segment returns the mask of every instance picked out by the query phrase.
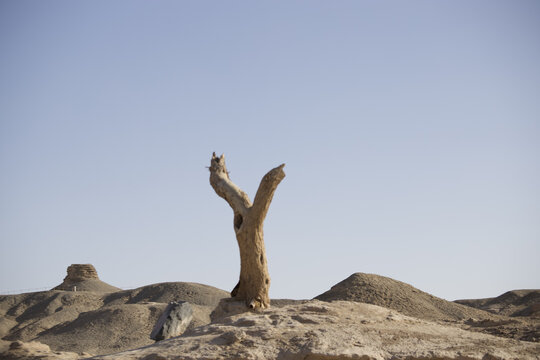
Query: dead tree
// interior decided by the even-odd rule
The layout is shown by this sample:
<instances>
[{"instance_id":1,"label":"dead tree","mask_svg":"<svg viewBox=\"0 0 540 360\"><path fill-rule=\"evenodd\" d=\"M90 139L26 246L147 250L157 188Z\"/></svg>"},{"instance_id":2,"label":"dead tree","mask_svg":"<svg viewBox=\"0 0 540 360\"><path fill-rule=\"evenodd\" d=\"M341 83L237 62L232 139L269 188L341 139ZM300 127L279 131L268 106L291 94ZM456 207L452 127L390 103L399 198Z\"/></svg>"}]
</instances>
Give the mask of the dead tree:
<instances>
[{"instance_id":1,"label":"dead tree","mask_svg":"<svg viewBox=\"0 0 540 360\"><path fill-rule=\"evenodd\" d=\"M285 176L283 169L283 164L269 171L262 179L253 202L249 199L248 195L231 181L226 167L224 154L218 157L213 152L210 169L210 183L217 194L228 202L234 213L233 223L240 252L241 265L240 278L238 283L231 293L232 297L245 301L247 306L251 308L266 308L270 305L269 293L270 279L267 264L263 235L263 223L275 191L279 184Z\"/></svg>"}]
</instances>

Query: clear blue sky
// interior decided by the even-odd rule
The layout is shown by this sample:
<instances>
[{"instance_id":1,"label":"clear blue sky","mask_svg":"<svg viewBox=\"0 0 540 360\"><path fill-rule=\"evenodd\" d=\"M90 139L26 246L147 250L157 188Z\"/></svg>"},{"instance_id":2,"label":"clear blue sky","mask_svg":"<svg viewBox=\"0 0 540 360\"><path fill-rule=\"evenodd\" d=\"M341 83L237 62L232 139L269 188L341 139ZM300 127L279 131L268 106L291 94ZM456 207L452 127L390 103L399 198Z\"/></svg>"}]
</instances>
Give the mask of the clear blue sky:
<instances>
[{"instance_id":1,"label":"clear blue sky","mask_svg":"<svg viewBox=\"0 0 540 360\"><path fill-rule=\"evenodd\" d=\"M48 1L2 0L0 6L0 288L2 292L58 285L70 263L93 263L104 281L125 288L166 281L195 281L230 290L238 281L239 257L232 222L232 209L210 188L207 168L212 152L225 153L232 180L253 197L263 174L284 161L287 176L278 188L265 223L265 238L274 298L312 298L356 271L393 277L445 299L489 297L517 288L540 288L540 1Z\"/></svg>"}]
</instances>

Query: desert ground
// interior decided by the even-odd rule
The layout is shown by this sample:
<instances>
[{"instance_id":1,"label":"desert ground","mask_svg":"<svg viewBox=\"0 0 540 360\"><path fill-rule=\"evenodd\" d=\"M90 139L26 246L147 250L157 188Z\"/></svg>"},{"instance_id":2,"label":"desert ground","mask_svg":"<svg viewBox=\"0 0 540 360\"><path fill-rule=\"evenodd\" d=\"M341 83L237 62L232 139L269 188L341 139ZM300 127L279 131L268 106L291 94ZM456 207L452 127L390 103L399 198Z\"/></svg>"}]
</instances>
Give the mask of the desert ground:
<instances>
[{"instance_id":1,"label":"desert ground","mask_svg":"<svg viewBox=\"0 0 540 360\"><path fill-rule=\"evenodd\" d=\"M512 290L494 298L460 300L453 302L438 298L400 281L373 274L355 273L311 300L272 299L270 309L249 312L244 303L232 300L228 292L207 285L185 282L160 283L124 291L100 280L93 265L71 265L62 284L48 291L0 296L0 359L136 359L153 360L176 359L453 359L540 359L540 290ZM186 331L180 336L157 342L151 340L149 336L157 320L170 301L188 301L193 310L193 317Z\"/></svg>"}]
</instances>

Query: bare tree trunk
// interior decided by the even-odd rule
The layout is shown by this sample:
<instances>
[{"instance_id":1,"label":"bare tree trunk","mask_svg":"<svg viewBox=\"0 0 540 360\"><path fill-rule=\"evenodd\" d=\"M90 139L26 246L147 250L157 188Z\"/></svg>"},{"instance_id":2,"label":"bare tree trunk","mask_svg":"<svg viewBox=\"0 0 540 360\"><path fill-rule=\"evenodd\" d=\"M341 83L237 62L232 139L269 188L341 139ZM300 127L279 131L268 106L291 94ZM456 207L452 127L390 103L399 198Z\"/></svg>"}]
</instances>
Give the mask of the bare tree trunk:
<instances>
[{"instance_id":1,"label":"bare tree trunk","mask_svg":"<svg viewBox=\"0 0 540 360\"><path fill-rule=\"evenodd\" d=\"M231 293L232 297L245 301L250 308L267 308L270 303L269 295L270 277L269 277L263 237L263 224L276 188L285 176L283 169L283 164L269 171L262 179L256 194L253 205L250 201L248 195L234 184L230 179L226 168L224 155L217 157L213 152L210 169L210 183L217 194L228 202L234 213L234 227L240 252L241 263L240 280Z\"/></svg>"}]
</instances>

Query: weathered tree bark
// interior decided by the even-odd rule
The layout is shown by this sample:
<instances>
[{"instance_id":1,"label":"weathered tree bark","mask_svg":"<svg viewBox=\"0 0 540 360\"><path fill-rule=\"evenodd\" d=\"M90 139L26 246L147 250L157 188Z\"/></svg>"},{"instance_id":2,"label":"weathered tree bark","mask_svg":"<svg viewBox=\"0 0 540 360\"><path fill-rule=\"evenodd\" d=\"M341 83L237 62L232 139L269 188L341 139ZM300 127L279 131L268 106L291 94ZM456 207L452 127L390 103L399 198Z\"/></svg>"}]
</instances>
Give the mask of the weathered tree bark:
<instances>
[{"instance_id":1,"label":"weathered tree bark","mask_svg":"<svg viewBox=\"0 0 540 360\"><path fill-rule=\"evenodd\" d=\"M285 163L269 171L262 179L256 194L253 205L250 201L248 195L234 184L230 179L226 168L224 155L217 157L213 152L210 168L210 183L217 194L228 202L234 213L233 223L240 252L241 263L240 280L231 293L232 297L245 301L247 306L251 308L267 308L270 303L269 295L270 277L269 277L263 237L263 224L276 188L285 176L283 169Z\"/></svg>"}]
</instances>

